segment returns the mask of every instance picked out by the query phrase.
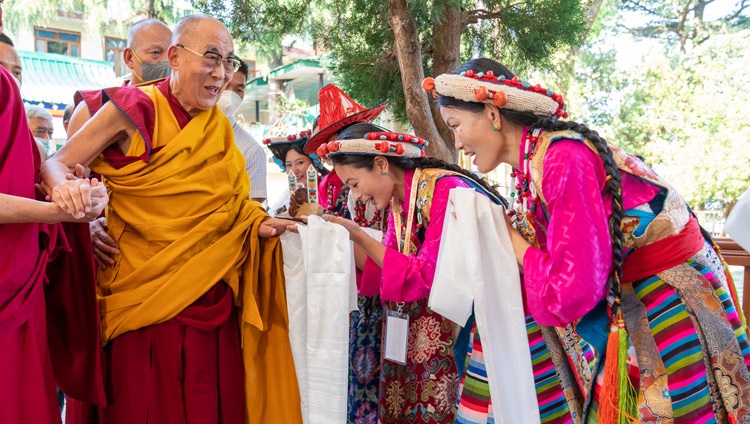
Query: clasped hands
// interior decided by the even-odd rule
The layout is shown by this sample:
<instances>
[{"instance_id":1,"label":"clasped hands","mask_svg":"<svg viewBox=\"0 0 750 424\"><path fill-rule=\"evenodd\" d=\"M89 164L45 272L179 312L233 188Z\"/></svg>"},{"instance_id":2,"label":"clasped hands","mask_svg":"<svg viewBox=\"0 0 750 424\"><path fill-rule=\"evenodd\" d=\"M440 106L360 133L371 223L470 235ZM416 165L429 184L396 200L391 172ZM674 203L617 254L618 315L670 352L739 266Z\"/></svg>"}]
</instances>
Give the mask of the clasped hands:
<instances>
[{"instance_id":1,"label":"clasped hands","mask_svg":"<svg viewBox=\"0 0 750 424\"><path fill-rule=\"evenodd\" d=\"M109 198L105 186L95 178L90 179L84 177L85 168L79 164L75 168L74 174L67 174L65 182L46 190L46 199L51 201L57 205L61 211L72 216L76 220L83 222L87 222L96 219L101 214L108 202Z\"/></svg>"}]
</instances>

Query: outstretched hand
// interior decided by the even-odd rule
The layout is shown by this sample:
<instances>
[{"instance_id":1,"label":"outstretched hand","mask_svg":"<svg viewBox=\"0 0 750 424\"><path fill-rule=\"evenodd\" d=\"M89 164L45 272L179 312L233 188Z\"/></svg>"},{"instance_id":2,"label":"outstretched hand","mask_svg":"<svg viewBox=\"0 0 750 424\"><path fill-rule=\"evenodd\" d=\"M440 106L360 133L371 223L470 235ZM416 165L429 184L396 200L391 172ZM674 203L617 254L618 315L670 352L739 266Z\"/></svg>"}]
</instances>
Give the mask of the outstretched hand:
<instances>
[{"instance_id":1,"label":"outstretched hand","mask_svg":"<svg viewBox=\"0 0 750 424\"><path fill-rule=\"evenodd\" d=\"M361 228L357 223L352 220L344 218L329 214L326 214L322 217L327 221L333 223L338 224L342 226L349 232L351 240L356 242L361 235L364 234Z\"/></svg>"},{"instance_id":2,"label":"outstretched hand","mask_svg":"<svg viewBox=\"0 0 750 424\"><path fill-rule=\"evenodd\" d=\"M260 224L259 233L260 238L269 238L283 234L287 230L290 222L286 220L268 217Z\"/></svg>"}]
</instances>

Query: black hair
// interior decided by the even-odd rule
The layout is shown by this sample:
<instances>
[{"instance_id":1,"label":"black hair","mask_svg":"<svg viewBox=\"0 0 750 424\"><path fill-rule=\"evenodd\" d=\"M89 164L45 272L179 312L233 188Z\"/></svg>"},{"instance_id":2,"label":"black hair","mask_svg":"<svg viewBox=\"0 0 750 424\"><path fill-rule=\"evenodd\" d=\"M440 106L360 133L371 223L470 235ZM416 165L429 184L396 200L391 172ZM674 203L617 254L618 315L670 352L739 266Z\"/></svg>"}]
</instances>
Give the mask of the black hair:
<instances>
[{"instance_id":1,"label":"black hair","mask_svg":"<svg viewBox=\"0 0 750 424\"><path fill-rule=\"evenodd\" d=\"M532 129L541 129L545 131L556 131L571 130L580 134L592 143L603 162L607 177L603 194L611 196L612 213L609 219L609 230L612 244L613 264L613 271L610 275L608 282L609 293L620 298L621 290L619 278L622 274L624 235L621 229L621 223L624 216L622 193L621 175L607 142L595 131L582 124L570 121L559 121L553 116L542 116L527 112L521 112L499 108L501 115L514 126L528 126ZM514 74L503 65L493 60L484 58L478 58L466 62L452 73L457 74L470 70L476 72L486 72L491 71L497 76L503 75L507 78L513 78ZM437 100L438 105L442 107L452 107L476 113L484 110L485 104L476 102L465 102L451 97L440 95Z\"/></svg>"},{"instance_id":2,"label":"black hair","mask_svg":"<svg viewBox=\"0 0 750 424\"><path fill-rule=\"evenodd\" d=\"M235 59L239 60L241 64L237 71L237 72L241 72L245 77L245 79L247 82L249 73L249 68L246 62L238 57Z\"/></svg>"},{"instance_id":3,"label":"black hair","mask_svg":"<svg viewBox=\"0 0 750 424\"><path fill-rule=\"evenodd\" d=\"M417 158L410 158L390 156L381 156L388 161L390 166L393 166L402 170L437 168L452 171L462 175L472 180L489 193L501 200L506 208L508 207L508 202L500 193L485 180L465 169L438 159L425 157ZM344 153L330 156L330 158L334 165L350 165L360 169L373 169L376 155L364 154L351 154ZM376 132L381 132L388 131L376 125L369 123L359 123L348 126L340 135L337 140L362 139L367 133Z\"/></svg>"},{"instance_id":4,"label":"black hair","mask_svg":"<svg viewBox=\"0 0 750 424\"><path fill-rule=\"evenodd\" d=\"M322 166L320 160L317 161L304 152L304 146L307 141L307 137L303 137L292 142L285 142L269 144L268 147L276 159L278 159L282 164L286 162L286 156L289 151L292 150L304 156L310 157L313 163L313 165L320 175L324 176L328 174L329 170Z\"/></svg>"},{"instance_id":5,"label":"black hair","mask_svg":"<svg viewBox=\"0 0 750 424\"><path fill-rule=\"evenodd\" d=\"M11 38L5 34L4 33L0 33L0 43L4 43L9 45L14 48L14 44Z\"/></svg>"}]
</instances>

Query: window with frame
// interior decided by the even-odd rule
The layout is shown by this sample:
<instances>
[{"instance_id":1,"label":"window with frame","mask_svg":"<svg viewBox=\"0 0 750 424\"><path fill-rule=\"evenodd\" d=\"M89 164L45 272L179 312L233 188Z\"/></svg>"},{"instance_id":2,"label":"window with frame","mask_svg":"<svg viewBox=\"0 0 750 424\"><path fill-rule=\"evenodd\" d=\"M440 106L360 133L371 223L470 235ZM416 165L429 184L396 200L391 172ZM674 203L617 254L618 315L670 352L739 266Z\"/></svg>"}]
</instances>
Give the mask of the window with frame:
<instances>
[{"instance_id":1,"label":"window with frame","mask_svg":"<svg viewBox=\"0 0 750 424\"><path fill-rule=\"evenodd\" d=\"M105 60L113 63L115 74L119 76L126 74L129 70L124 62L123 53L127 45L127 41L123 39L105 37L105 47L104 54Z\"/></svg>"},{"instance_id":2,"label":"window with frame","mask_svg":"<svg viewBox=\"0 0 750 424\"><path fill-rule=\"evenodd\" d=\"M38 52L55 53L69 56L80 57L81 39L80 33L44 28L35 28L35 50Z\"/></svg>"}]
</instances>

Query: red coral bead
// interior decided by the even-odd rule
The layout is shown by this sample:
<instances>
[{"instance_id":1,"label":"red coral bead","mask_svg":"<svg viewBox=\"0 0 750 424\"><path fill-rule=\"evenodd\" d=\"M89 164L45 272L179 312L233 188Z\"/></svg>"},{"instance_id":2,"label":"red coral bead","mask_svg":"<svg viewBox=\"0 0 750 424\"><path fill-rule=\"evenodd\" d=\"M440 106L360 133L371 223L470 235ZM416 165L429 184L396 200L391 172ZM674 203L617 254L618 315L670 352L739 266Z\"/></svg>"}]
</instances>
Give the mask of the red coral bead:
<instances>
[{"instance_id":1,"label":"red coral bead","mask_svg":"<svg viewBox=\"0 0 750 424\"><path fill-rule=\"evenodd\" d=\"M474 96L477 101L482 102L488 98L488 93L486 87L482 86L480 86L474 89Z\"/></svg>"},{"instance_id":2,"label":"red coral bead","mask_svg":"<svg viewBox=\"0 0 750 424\"><path fill-rule=\"evenodd\" d=\"M434 78L430 77L428 77L423 80L422 84L422 88L426 91L433 91L435 88L435 82Z\"/></svg>"}]
</instances>

